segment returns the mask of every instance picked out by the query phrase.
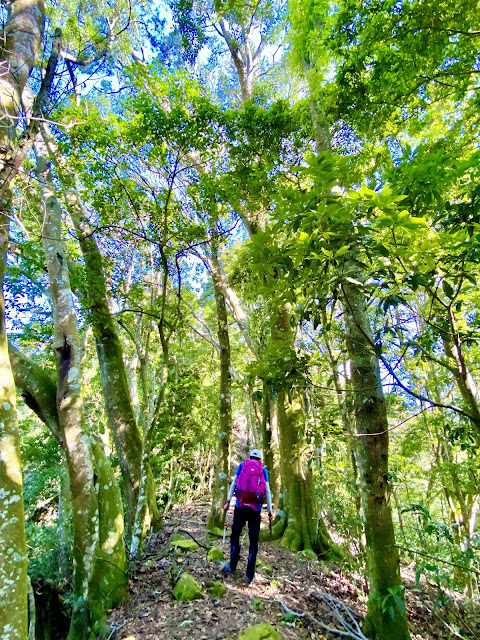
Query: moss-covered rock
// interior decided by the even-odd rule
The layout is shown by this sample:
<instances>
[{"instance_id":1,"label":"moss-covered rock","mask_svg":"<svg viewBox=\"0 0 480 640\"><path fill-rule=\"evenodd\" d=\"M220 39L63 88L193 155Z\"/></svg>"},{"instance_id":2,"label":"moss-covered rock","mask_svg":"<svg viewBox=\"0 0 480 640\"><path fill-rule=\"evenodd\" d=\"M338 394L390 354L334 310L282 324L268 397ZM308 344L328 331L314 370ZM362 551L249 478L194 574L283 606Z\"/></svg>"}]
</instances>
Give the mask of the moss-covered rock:
<instances>
[{"instance_id":1,"label":"moss-covered rock","mask_svg":"<svg viewBox=\"0 0 480 640\"><path fill-rule=\"evenodd\" d=\"M280 635L273 626L266 623L260 623L241 632L238 636L238 640L280 640Z\"/></svg>"},{"instance_id":2,"label":"moss-covered rock","mask_svg":"<svg viewBox=\"0 0 480 640\"><path fill-rule=\"evenodd\" d=\"M226 588L221 582L215 581L213 581L208 583L208 590L211 595L217 598L220 598L224 596L226 592Z\"/></svg>"},{"instance_id":3,"label":"moss-covered rock","mask_svg":"<svg viewBox=\"0 0 480 640\"><path fill-rule=\"evenodd\" d=\"M197 581L188 573L183 573L177 582L173 590L173 594L176 600L183 601L198 599L203 597L203 592Z\"/></svg>"},{"instance_id":4,"label":"moss-covered rock","mask_svg":"<svg viewBox=\"0 0 480 640\"><path fill-rule=\"evenodd\" d=\"M265 606L263 602L260 598L254 597L253 597L251 602L253 609L257 610L258 611L263 611L265 610Z\"/></svg>"},{"instance_id":5,"label":"moss-covered rock","mask_svg":"<svg viewBox=\"0 0 480 640\"><path fill-rule=\"evenodd\" d=\"M207 555L207 560L210 562L215 562L224 560L225 558L224 552L219 548L218 547L214 547L212 548L211 548Z\"/></svg>"},{"instance_id":6,"label":"moss-covered rock","mask_svg":"<svg viewBox=\"0 0 480 640\"><path fill-rule=\"evenodd\" d=\"M174 540L172 539L170 543L171 547L187 552L189 551L193 551L199 548L199 546L194 540L188 539L178 539Z\"/></svg>"}]
</instances>

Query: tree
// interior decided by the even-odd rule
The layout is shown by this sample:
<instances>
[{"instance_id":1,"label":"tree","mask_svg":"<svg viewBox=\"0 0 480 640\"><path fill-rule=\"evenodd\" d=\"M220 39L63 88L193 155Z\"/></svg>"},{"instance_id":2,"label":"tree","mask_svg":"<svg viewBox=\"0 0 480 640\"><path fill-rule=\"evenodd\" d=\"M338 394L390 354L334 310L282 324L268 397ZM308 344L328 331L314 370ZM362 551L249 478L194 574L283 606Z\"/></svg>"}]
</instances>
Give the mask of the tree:
<instances>
[{"instance_id":1,"label":"tree","mask_svg":"<svg viewBox=\"0 0 480 640\"><path fill-rule=\"evenodd\" d=\"M2 375L0 391L0 487L2 494L0 501L0 513L3 524L0 534L1 563L0 574L0 594L3 603L0 612L0 629L4 638L27 638L27 565L21 467L19 457L19 438L16 414L15 389L8 353L3 290L8 244L12 185L17 167L15 166L16 138L15 126L21 103L21 97L37 55L43 35L45 6L43 1L17 0L10 3L4 32L5 44L1 56L2 75L0 85L0 94L2 102L0 144L0 199L0 368Z\"/></svg>"},{"instance_id":2,"label":"tree","mask_svg":"<svg viewBox=\"0 0 480 640\"><path fill-rule=\"evenodd\" d=\"M49 278L54 330L54 351L56 358L58 382L56 402L59 428L65 449L72 497L74 532L74 604L69 639L89 638L106 610L124 597L126 560L123 538L123 513L113 473L100 445L91 440L86 428L83 412L81 392L82 386L82 355L68 267L66 248L62 238L61 207L56 197L51 175L46 145L40 133L34 144L37 162L36 171L41 193L42 227L42 241ZM116 572L106 571L101 564L108 561L116 567ZM109 513L110 520L100 522L100 511Z\"/></svg>"}]
</instances>

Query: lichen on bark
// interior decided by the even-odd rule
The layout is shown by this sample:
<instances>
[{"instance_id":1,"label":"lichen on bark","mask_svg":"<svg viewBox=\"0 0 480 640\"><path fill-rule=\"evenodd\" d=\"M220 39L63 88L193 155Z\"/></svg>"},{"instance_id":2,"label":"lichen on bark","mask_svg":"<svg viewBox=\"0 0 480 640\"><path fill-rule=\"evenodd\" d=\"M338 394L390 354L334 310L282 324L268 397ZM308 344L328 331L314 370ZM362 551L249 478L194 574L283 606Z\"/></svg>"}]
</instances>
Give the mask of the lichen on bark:
<instances>
[{"instance_id":1,"label":"lichen on bark","mask_svg":"<svg viewBox=\"0 0 480 640\"><path fill-rule=\"evenodd\" d=\"M71 489L74 538L74 575L73 594L74 598L69 640L85 640L92 635L112 597L111 593L103 599L102 582L98 580L96 569L102 558L102 536L106 522L107 536L112 536L109 547L123 570L125 559L121 560L123 542L122 533L123 511L118 509L119 500L113 485L107 502L99 503L100 487L98 481L103 478L102 495L114 475L104 477L108 468L101 456L101 451L93 442L87 431L84 419L81 393L82 381L81 348L66 256L66 248L62 236L61 210L51 177L47 149L42 137L38 135L34 144L37 161L36 172L40 188L43 208L42 242L49 278L49 287L54 329L54 349L57 367L56 403L59 428L65 449ZM113 522L102 516L109 504L118 506ZM108 544L109 537L103 536L103 545Z\"/></svg>"},{"instance_id":2,"label":"lichen on bark","mask_svg":"<svg viewBox=\"0 0 480 640\"><path fill-rule=\"evenodd\" d=\"M21 103L21 97L37 55L43 34L45 8L43 0L17 0L8 3L3 44L0 56L0 285L0 604L0 637L4 640L23 640L28 635L28 595L27 560L23 504L23 489L19 450L19 437L16 412L14 380L9 359L5 319L5 306L3 292L9 234L9 224L13 183L18 168L14 152L16 119Z\"/></svg>"}]
</instances>

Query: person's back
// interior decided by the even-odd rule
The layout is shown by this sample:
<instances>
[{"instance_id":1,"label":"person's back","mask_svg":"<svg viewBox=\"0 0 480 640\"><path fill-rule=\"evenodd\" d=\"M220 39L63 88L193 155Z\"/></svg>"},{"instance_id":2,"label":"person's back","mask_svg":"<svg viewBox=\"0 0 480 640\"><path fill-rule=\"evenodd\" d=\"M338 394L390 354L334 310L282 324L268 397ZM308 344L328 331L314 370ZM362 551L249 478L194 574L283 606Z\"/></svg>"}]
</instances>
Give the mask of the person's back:
<instances>
[{"instance_id":1,"label":"person's back","mask_svg":"<svg viewBox=\"0 0 480 640\"><path fill-rule=\"evenodd\" d=\"M231 537L230 562L224 566L223 571L228 574L234 572L238 563L240 552L240 535L244 526L248 522L249 534L249 553L247 565L246 578L248 585L254 577L260 527L260 521L262 505L266 497L269 519L272 520L272 513L271 494L268 479L268 472L261 462L261 452L257 449L251 449L250 457L238 466L228 494L227 501L224 506L225 511L229 509L231 498L235 493L236 499Z\"/></svg>"}]
</instances>

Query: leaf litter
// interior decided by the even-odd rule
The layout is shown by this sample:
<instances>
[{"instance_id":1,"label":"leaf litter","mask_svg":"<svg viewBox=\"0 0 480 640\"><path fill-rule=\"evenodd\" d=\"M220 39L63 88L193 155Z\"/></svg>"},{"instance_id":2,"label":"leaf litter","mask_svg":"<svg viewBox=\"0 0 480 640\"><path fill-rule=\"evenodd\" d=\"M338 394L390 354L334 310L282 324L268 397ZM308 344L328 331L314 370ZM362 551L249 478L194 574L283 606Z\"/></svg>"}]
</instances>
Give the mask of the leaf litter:
<instances>
[{"instance_id":1,"label":"leaf litter","mask_svg":"<svg viewBox=\"0 0 480 640\"><path fill-rule=\"evenodd\" d=\"M349 636L332 633L324 628L343 629L326 601L329 597L345 605L351 618L360 626L366 613L368 593L365 579L356 571L343 568L338 563L301 559L275 542L260 543L255 579L249 586L245 582L246 557L248 552L248 536L243 537L241 558L235 575L224 577L221 571L222 562L208 562L206 549L214 546L223 548L227 559L229 552L229 538L222 547L222 540L209 535L205 527L209 507L203 503L177 507L166 517L163 529L149 539L143 558L130 579L128 601L111 612L108 620L110 627L109 640L225 640L236 639L241 631L257 624L266 623L273 625L283 640L336 639ZM451 598L452 606L442 609L435 604L439 593L430 585L416 583L414 568L403 566L402 575L406 589L406 601L412 640L445 640L480 638L480 615L467 609L458 594ZM202 600L178 602L171 593L182 572L189 572L205 591ZM170 545L172 536L179 533L186 538L195 539L201 546L192 551L183 552L179 546ZM209 594L209 584L222 580L227 592L221 599Z\"/></svg>"}]
</instances>

